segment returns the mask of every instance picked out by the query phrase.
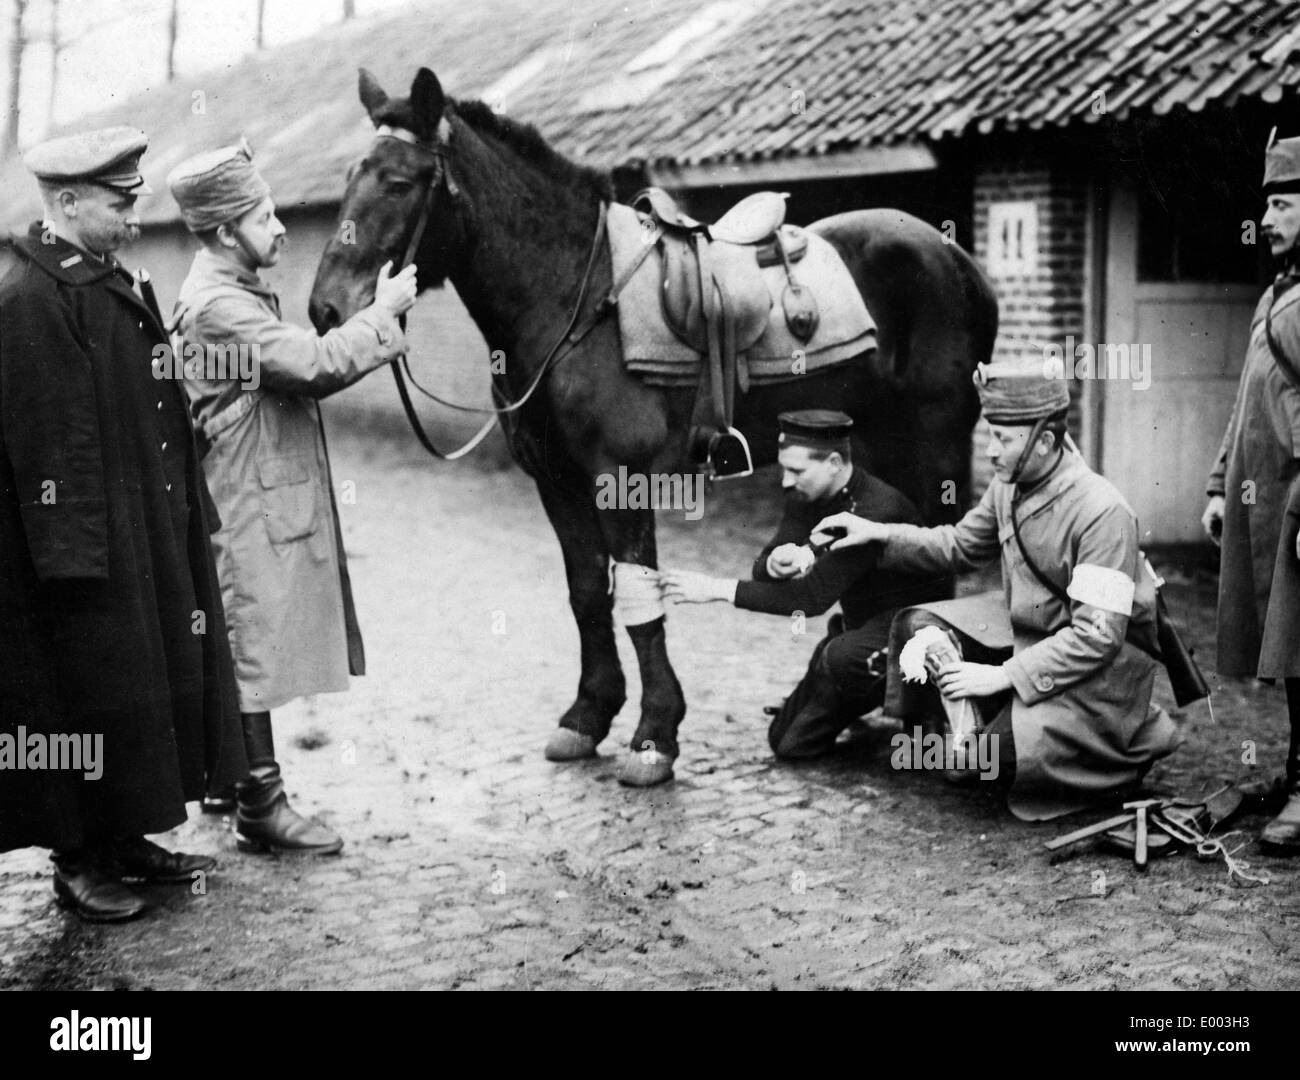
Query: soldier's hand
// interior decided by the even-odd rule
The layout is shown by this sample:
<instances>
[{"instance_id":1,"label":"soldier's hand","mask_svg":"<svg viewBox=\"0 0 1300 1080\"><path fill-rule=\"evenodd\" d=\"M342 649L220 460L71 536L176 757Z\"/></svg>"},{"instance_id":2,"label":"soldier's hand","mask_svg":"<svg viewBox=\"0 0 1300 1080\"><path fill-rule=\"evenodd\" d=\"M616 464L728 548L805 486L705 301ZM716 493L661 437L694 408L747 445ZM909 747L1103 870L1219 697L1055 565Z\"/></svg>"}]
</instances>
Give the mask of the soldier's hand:
<instances>
[{"instance_id":1,"label":"soldier's hand","mask_svg":"<svg viewBox=\"0 0 1300 1080\"><path fill-rule=\"evenodd\" d=\"M938 681L939 689L944 696L951 699L991 696L1012 688L1012 681L1001 665L990 665L961 661L947 664L939 670Z\"/></svg>"},{"instance_id":2,"label":"soldier's hand","mask_svg":"<svg viewBox=\"0 0 1300 1080\"><path fill-rule=\"evenodd\" d=\"M1222 525L1225 507L1225 497L1221 495L1213 495L1209 499L1201 520L1202 526L1207 535L1217 546L1221 544Z\"/></svg>"},{"instance_id":3,"label":"soldier's hand","mask_svg":"<svg viewBox=\"0 0 1300 1080\"><path fill-rule=\"evenodd\" d=\"M810 538L814 544L829 543L838 533L831 530L843 530L843 534L828 545L831 551L875 541L887 540L889 531L888 526L862 518L848 512L841 512L823 519L816 526Z\"/></svg>"},{"instance_id":4,"label":"soldier's hand","mask_svg":"<svg viewBox=\"0 0 1300 1080\"><path fill-rule=\"evenodd\" d=\"M389 276L393 264L391 259L381 267L376 283L374 303L389 310L395 317L403 314L413 306L417 293L416 268L414 264L408 266L394 276Z\"/></svg>"},{"instance_id":5,"label":"soldier's hand","mask_svg":"<svg viewBox=\"0 0 1300 1080\"><path fill-rule=\"evenodd\" d=\"M811 551L804 546L789 543L780 545L772 551L767 560L767 571L774 579L783 580L801 576L811 564Z\"/></svg>"},{"instance_id":6,"label":"soldier's hand","mask_svg":"<svg viewBox=\"0 0 1300 1080\"><path fill-rule=\"evenodd\" d=\"M659 580L662 597L681 603L704 603L714 601L731 601L735 589L734 582L716 578L697 572L678 570L665 570L660 573Z\"/></svg>"}]
</instances>

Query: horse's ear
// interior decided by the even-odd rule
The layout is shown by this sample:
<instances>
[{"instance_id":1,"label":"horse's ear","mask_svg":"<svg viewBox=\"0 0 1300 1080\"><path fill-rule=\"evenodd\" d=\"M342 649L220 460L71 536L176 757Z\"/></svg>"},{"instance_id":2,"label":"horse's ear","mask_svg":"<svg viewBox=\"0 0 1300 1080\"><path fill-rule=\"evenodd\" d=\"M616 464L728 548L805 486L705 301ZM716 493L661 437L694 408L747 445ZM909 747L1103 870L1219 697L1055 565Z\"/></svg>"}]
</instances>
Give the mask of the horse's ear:
<instances>
[{"instance_id":1,"label":"horse's ear","mask_svg":"<svg viewBox=\"0 0 1300 1080\"><path fill-rule=\"evenodd\" d=\"M422 129L418 133L422 138L432 141L435 136L439 122L442 117L445 104L445 95L437 77L427 68L422 67L418 72L411 87L410 100L411 111L417 124Z\"/></svg>"},{"instance_id":2,"label":"horse's ear","mask_svg":"<svg viewBox=\"0 0 1300 1080\"><path fill-rule=\"evenodd\" d=\"M388 96L370 72L362 67L359 71L359 98L373 121L376 114L388 104Z\"/></svg>"}]
</instances>

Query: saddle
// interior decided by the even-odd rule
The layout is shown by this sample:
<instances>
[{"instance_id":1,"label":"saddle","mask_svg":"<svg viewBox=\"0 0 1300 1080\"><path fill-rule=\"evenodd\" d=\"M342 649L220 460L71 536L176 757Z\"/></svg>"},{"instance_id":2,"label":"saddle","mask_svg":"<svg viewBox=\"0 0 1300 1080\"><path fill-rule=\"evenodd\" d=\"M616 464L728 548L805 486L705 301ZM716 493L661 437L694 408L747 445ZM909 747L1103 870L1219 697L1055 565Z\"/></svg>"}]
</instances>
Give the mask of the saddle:
<instances>
[{"instance_id":1,"label":"saddle","mask_svg":"<svg viewBox=\"0 0 1300 1080\"><path fill-rule=\"evenodd\" d=\"M692 457L705 463L707 474L720 480L753 474L752 456L744 436L732 424L736 386L743 394L749 390L749 374L742 355L765 334L773 302L761 271L764 267L784 265L788 282L781 298L787 324L794 337L806 344L816 331L820 315L814 297L796 281L792 267L807 250L807 237L802 231L784 224L786 195L765 191L745 197L713 224L697 221L682 212L670 195L659 188L646 188L632 202L656 228L663 278L660 294L664 318L674 335L705 357L692 416L689 450Z\"/></svg>"}]
</instances>

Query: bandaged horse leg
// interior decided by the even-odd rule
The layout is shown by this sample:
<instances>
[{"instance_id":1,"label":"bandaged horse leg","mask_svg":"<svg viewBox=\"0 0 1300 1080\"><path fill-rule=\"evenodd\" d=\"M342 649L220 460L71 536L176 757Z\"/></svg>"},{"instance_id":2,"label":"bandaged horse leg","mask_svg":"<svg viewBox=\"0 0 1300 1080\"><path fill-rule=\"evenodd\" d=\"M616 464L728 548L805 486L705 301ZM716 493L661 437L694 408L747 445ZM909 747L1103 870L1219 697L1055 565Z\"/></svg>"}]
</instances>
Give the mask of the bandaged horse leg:
<instances>
[{"instance_id":1,"label":"bandaged horse leg","mask_svg":"<svg viewBox=\"0 0 1300 1080\"><path fill-rule=\"evenodd\" d=\"M678 751L677 730L686 712L683 691L668 659L664 627L664 608L659 594L653 512L646 510L604 510L600 514L614 562L612 571L615 617L626 627L637 655L642 681L641 718L617 775L620 782L629 786L651 786L669 780Z\"/></svg>"}]
</instances>

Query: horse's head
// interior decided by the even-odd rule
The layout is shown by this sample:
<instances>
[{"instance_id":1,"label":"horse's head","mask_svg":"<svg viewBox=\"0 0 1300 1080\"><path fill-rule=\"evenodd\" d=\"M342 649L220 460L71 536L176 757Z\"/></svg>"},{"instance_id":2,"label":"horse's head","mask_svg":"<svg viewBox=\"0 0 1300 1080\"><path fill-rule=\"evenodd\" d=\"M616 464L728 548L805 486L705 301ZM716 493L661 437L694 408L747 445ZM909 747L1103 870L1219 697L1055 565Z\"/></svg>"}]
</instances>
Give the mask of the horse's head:
<instances>
[{"instance_id":1,"label":"horse's head","mask_svg":"<svg viewBox=\"0 0 1300 1080\"><path fill-rule=\"evenodd\" d=\"M420 287L441 283L447 273L449 205L455 186L447 172L446 155L450 130L446 99L436 76L426 68L419 69L407 98L391 100L368 71L361 69L359 83L360 99L377 131L367 153L350 167L340 209L339 226L323 253L309 303L310 318L320 333L343 322L372 301L377 273L386 260L399 267L418 227L425 224L414 260L420 268Z\"/></svg>"}]
</instances>

